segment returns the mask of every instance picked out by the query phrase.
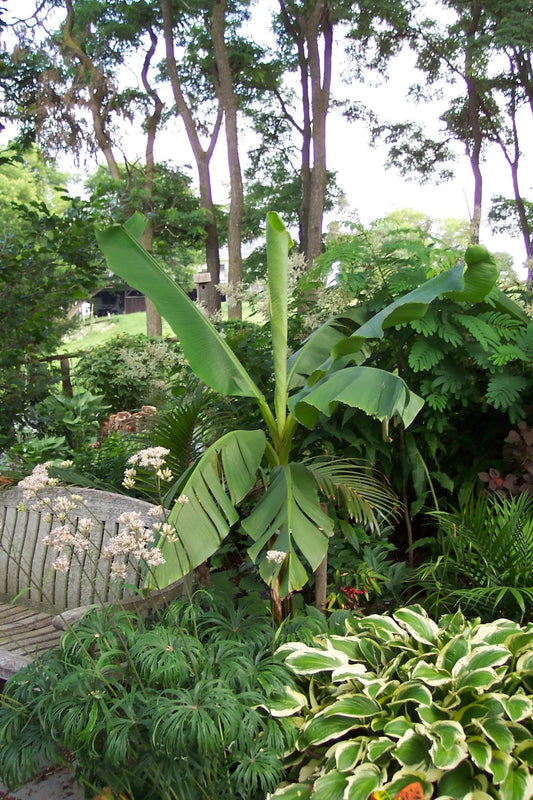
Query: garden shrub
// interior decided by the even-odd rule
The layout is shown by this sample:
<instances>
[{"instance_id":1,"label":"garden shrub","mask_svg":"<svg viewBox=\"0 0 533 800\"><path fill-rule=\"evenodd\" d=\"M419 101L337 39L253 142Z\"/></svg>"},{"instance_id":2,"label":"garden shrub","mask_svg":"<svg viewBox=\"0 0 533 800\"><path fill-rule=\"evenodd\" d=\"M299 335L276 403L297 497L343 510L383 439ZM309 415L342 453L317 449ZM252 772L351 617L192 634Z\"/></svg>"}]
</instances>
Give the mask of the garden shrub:
<instances>
[{"instance_id":1,"label":"garden shrub","mask_svg":"<svg viewBox=\"0 0 533 800\"><path fill-rule=\"evenodd\" d=\"M161 339L150 339L142 334L122 334L84 354L77 366L77 377L79 382L93 393L103 395L105 401L113 412L125 410L131 411L145 405L153 405L159 408L171 401L173 385L178 381L178 376L186 372L181 350L178 343Z\"/></svg>"},{"instance_id":2,"label":"garden shrub","mask_svg":"<svg viewBox=\"0 0 533 800\"><path fill-rule=\"evenodd\" d=\"M195 800L199 798L262 798L275 788L283 776L282 754L292 740L292 725L283 721L283 714L296 706L290 670L272 657L273 629L263 604L248 597L238 603L213 599L204 592L192 604L184 598L146 622L115 606L91 612L72 630L63 635L59 649L49 652L7 681L0 709L0 779L11 788L37 775L44 763L54 765L72 759L79 779L93 791L106 786L132 800ZM279 708L280 720L274 720L267 708Z\"/></svg>"},{"instance_id":3,"label":"garden shrub","mask_svg":"<svg viewBox=\"0 0 533 800\"><path fill-rule=\"evenodd\" d=\"M296 744L286 761L290 781L280 785L272 797L288 800L366 800L372 791L385 788L392 797L406 785L420 780L427 800L528 800L533 794L533 626L500 619L486 624L465 619L460 611L434 622L420 606L413 605L388 615L347 616L345 635L318 636L312 646L298 642L284 644L277 653L300 679L299 687L307 697L294 721L299 731Z\"/></svg>"}]
</instances>

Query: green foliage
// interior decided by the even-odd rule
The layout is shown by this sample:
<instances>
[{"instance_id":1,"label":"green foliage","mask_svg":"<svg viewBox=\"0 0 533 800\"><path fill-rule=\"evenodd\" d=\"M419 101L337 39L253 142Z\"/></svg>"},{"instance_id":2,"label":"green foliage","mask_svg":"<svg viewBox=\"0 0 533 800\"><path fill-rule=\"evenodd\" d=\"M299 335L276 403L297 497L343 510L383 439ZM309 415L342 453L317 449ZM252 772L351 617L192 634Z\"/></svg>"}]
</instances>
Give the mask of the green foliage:
<instances>
[{"instance_id":1,"label":"green foliage","mask_svg":"<svg viewBox=\"0 0 533 800\"><path fill-rule=\"evenodd\" d=\"M70 397L60 394L51 394L37 405L35 410L38 426L49 434L64 437L70 450L75 450L95 443L100 425L109 408L103 401L103 396L95 395L83 390Z\"/></svg>"},{"instance_id":2,"label":"green foliage","mask_svg":"<svg viewBox=\"0 0 533 800\"><path fill-rule=\"evenodd\" d=\"M73 470L77 475L81 474L94 485L121 493L128 493L123 485L124 471L127 466L127 459L146 445L146 439L142 435L129 433L122 431L112 431L101 441L92 446L84 446L72 454ZM79 482L79 478L72 478L74 482Z\"/></svg>"},{"instance_id":3,"label":"green foliage","mask_svg":"<svg viewBox=\"0 0 533 800\"><path fill-rule=\"evenodd\" d=\"M43 398L54 379L53 375L38 363L38 358L56 350L69 324L65 312L67 308L83 299L97 284L103 273L102 257L96 255L90 219L86 218L82 205L63 197L61 203L56 202L55 177L50 178L44 168L40 171L33 166L34 155L20 165L12 160L8 150L8 161L0 165L0 170L15 170L20 177L19 181L12 181L18 194L3 203L1 217L5 233L0 246L0 334L4 343L0 357L0 446L14 441L14 422L20 422L30 413L32 404ZM25 188L29 199L23 199ZM39 199L31 199L36 192Z\"/></svg>"},{"instance_id":4,"label":"green foliage","mask_svg":"<svg viewBox=\"0 0 533 800\"><path fill-rule=\"evenodd\" d=\"M78 382L91 391L102 396L113 412L138 409L144 405L153 405L160 407L168 404L172 396L173 385L186 373L179 345L162 339L149 339L142 334L132 335L125 334L118 336L102 345L87 352L80 358L76 370Z\"/></svg>"},{"instance_id":5,"label":"green foliage","mask_svg":"<svg viewBox=\"0 0 533 800\"><path fill-rule=\"evenodd\" d=\"M533 628L505 620L482 624L477 620L467 621L460 612L442 617L436 624L419 605L398 609L392 616L347 617L344 635L317 636L312 646L294 642L282 645L278 653L300 678L299 688L307 696L295 721L299 732L295 748L286 758L289 780L278 788L272 797L307 798L314 800L366 800L371 792L382 788L392 796L407 784L420 780L426 797L443 797L459 800L469 796L487 800L524 800L533 794L532 751Z\"/></svg>"},{"instance_id":6,"label":"green foliage","mask_svg":"<svg viewBox=\"0 0 533 800\"><path fill-rule=\"evenodd\" d=\"M413 585L421 588L417 595L428 609L437 613L455 610L460 607L487 620L497 614L521 621L531 619L533 606L533 494L525 492L515 497L507 498L494 494L470 500L459 512L434 512L430 515L439 523L438 533L432 544L434 552L431 558L416 569L412 577Z\"/></svg>"},{"instance_id":7,"label":"green foliage","mask_svg":"<svg viewBox=\"0 0 533 800\"><path fill-rule=\"evenodd\" d=\"M199 592L192 601L179 600L146 622L115 607L90 612L74 629L63 635L59 649L49 652L6 683L0 710L0 777L11 788L32 778L47 764L65 764L66 757L72 757L78 778L94 792L105 785L135 800L164 800L226 797L259 800L275 788L283 775L282 755L292 738L292 726L282 719L298 706L289 670L274 660L271 648L274 632L263 604L251 596L235 602L230 598Z\"/></svg>"}]
</instances>

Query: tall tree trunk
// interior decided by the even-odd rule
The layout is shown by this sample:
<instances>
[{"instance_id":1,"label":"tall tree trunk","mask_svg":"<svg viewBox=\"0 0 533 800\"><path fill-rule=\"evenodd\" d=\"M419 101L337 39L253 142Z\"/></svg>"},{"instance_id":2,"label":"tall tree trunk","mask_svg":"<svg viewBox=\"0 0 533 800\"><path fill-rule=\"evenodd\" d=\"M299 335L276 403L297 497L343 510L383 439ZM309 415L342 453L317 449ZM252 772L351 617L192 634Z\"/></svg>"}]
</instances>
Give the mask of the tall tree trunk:
<instances>
[{"instance_id":1,"label":"tall tree trunk","mask_svg":"<svg viewBox=\"0 0 533 800\"><path fill-rule=\"evenodd\" d=\"M480 110L481 106L480 97L476 84L473 61L472 48L470 42L476 34L479 25L481 14L481 4L477 1L472 4L472 14L471 23L466 33L467 38L465 52L465 79L467 88L468 104L468 122L472 143L469 149L469 157L474 179L474 204L472 214L470 230L470 241L478 244L481 224L483 190L483 180L481 168L481 154L483 138L480 122Z\"/></svg>"},{"instance_id":2,"label":"tall tree trunk","mask_svg":"<svg viewBox=\"0 0 533 800\"><path fill-rule=\"evenodd\" d=\"M237 97L234 90L232 75L225 38L225 18L228 0L215 0L212 13L211 34L214 48L217 70L219 98L224 109L224 116L228 163L230 179L230 204L228 226L228 282L230 289L228 296L228 318L242 319L242 304L233 300L231 287L235 287L242 283L243 272L242 253L242 226L244 203L242 174L239 155L239 145L237 112L238 108Z\"/></svg>"},{"instance_id":3,"label":"tall tree trunk","mask_svg":"<svg viewBox=\"0 0 533 800\"><path fill-rule=\"evenodd\" d=\"M173 7L172 0L161 0L167 68L177 109L183 121L196 164L198 173L201 206L206 213L206 239L205 243L206 265L211 280L206 291L206 301L208 314L212 314L220 309L220 296L215 287L220 281L219 240L215 209L213 201L210 171L210 163L219 133L223 117L223 106L219 101L216 119L211 132L207 149L202 147L196 123L183 93L174 50L173 31Z\"/></svg>"}]
</instances>

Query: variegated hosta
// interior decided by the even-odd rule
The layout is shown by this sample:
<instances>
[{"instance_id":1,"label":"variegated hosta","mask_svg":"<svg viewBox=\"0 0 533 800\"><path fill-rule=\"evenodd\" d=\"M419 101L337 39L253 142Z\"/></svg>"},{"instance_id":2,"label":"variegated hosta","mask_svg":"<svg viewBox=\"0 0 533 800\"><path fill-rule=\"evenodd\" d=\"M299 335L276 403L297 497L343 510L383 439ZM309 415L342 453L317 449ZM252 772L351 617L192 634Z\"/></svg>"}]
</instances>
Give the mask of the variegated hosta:
<instances>
[{"instance_id":1,"label":"variegated hosta","mask_svg":"<svg viewBox=\"0 0 533 800\"><path fill-rule=\"evenodd\" d=\"M279 787L272 797L296 800L367 800L371 792L382 788L392 796L409 783L421 781L426 800L529 800L533 795L533 623L521 628L517 623L501 619L489 624L467 621L460 612L434 622L419 605L396 610L392 615L347 618L347 634L318 638L313 648L298 642L283 645L278 653L301 679L301 689L308 697L295 718L299 731L296 748L287 758L288 773L293 782Z\"/></svg>"}]
</instances>

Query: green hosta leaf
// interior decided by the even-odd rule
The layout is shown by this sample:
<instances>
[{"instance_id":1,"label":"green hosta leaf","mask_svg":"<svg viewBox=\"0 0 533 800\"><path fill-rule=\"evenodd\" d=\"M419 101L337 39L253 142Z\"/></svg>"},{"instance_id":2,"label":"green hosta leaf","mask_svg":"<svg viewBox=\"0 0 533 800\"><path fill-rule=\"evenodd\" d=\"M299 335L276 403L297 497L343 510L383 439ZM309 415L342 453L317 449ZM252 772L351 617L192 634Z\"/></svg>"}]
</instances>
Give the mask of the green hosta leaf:
<instances>
[{"instance_id":1,"label":"green hosta leaf","mask_svg":"<svg viewBox=\"0 0 533 800\"><path fill-rule=\"evenodd\" d=\"M505 641L505 646L514 656L518 656L525 652L529 652L533 653L533 632L529 631L530 632L520 632L515 634L511 634Z\"/></svg>"},{"instance_id":2,"label":"green hosta leaf","mask_svg":"<svg viewBox=\"0 0 533 800\"><path fill-rule=\"evenodd\" d=\"M498 683L499 679L494 669L489 668L487 669L478 669L471 672L467 670L462 670L457 677L455 685L458 692L460 689L469 688L481 690L489 689L494 683Z\"/></svg>"},{"instance_id":3,"label":"green hosta leaf","mask_svg":"<svg viewBox=\"0 0 533 800\"><path fill-rule=\"evenodd\" d=\"M480 769L486 771L491 763L493 750L490 744L482 737L474 736L466 738L466 743L473 762Z\"/></svg>"},{"instance_id":4,"label":"green hosta leaf","mask_svg":"<svg viewBox=\"0 0 533 800\"><path fill-rule=\"evenodd\" d=\"M281 797L285 800L308 800L311 798L312 788L309 784L298 783L294 783L278 788L270 797Z\"/></svg>"},{"instance_id":5,"label":"green hosta leaf","mask_svg":"<svg viewBox=\"0 0 533 800\"><path fill-rule=\"evenodd\" d=\"M329 417L339 404L362 410L367 414L382 421L388 421L397 414L407 428L424 405L420 397L410 391L402 379L386 371L369 367L347 367L339 371L327 375L312 386L304 389L290 399L289 405L295 416L301 423L310 428L315 427L320 412Z\"/></svg>"},{"instance_id":6,"label":"green hosta leaf","mask_svg":"<svg viewBox=\"0 0 533 800\"><path fill-rule=\"evenodd\" d=\"M361 737L351 741L339 743L335 745L332 754L335 758L337 769L342 772L351 772L363 757L365 746L365 737Z\"/></svg>"},{"instance_id":7,"label":"green hosta leaf","mask_svg":"<svg viewBox=\"0 0 533 800\"><path fill-rule=\"evenodd\" d=\"M507 753L495 749L492 753L490 765L488 767L488 771L492 773L494 782L495 784L499 784L506 779L514 763L514 759Z\"/></svg>"},{"instance_id":8,"label":"green hosta leaf","mask_svg":"<svg viewBox=\"0 0 533 800\"><path fill-rule=\"evenodd\" d=\"M361 619L360 624L362 628L369 629L375 634L376 638L380 639L385 643L399 639L406 641L407 637L406 631L391 617L376 615L369 615Z\"/></svg>"},{"instance_id":9,"label":"green hosta leaf","mask_svg":"<svg viewBox=\"0 0 533 800\"><path fill-rule=\"evenodd\" d=\"M429 705L419 705L416 711L421 721L428 725L432 725L436 722L450 719L450 711L441 708L435 704Z\"/></svg>"},{"instance_id":10,"label":"green hosta leaf","mask_svg":"<svg viewBox=\"0 0 533 800\"><path fill-rule=\"evenodd\" d=\"M215 553L238 517L235 507L253 487L266 444L266 439L262 430L250 431L233 431L222 437L203 454L182 489L182 494L187 498L187 502L177 502L170 513L168 522L173 526L177 541L172 543L165 539L159 545L165 559L165 563L152 569L145 583L147 589L163 588L188 573Z\"/></svg>"},{"instance_id":11,"label":"green hosta leaf","mask_svg":"<svg viewBox=\"0 0 533 800\"><path fill-rule=\"evenodd\" d=\"M283 693L275 694L269 698L267 709L274 717L282 717L291 716L309 704L305 695L285 685Z\"/></svg>"},{"instance_id":12,"label":"green hosta leaf","mask_svg":"<svg viewBox=\"0 0 533 800\"><path fill-rule=\"evenodd\" d=\"M419 705L430 705L432 701L432 694L428 688L415 681L407 681L399 686L393 696L391 703L392 706L403 704L407 702L414 702Z\"/></svg>"},{"instance_id":13,"label":"green hosta leaf","mask_svg":"<svg viewBox=\"0 0 533 800\"><path fill-rule=\"evenodd\" d=\"M409 731L413 731L413 724L404 717L397 717L385 725L383 730L386 735L391 737L400 739L402 737Z\"/></svg>"},{"instance_id":14,"label":"green hosta leaf","mask_svg":"<svg viewBox=\"0 0 533 800\"><path fill-rule=\"evenodd\" d=\"M406 732L401 738L393 751L394 756L403 766L411 768L421 768L429 763L428 756L430 748L430 743L427 738L411 729Z\"/></svg>"},{"instance_id":15,"label":"green hosta leaf","mask_svg":"<svg viewBox=\"0 0 533 800\"><path fill-rule=\"evenodd\" d=\"M374 764L364 763L355 768L353 775L349 777L347 789L343 800L367 800L370 794L381 786L383 781L383 775L380 769Z\"/></svg>"},{"instance_id":16,"label":"green hosta leaf","mask_svg":"<svg viewBox=\"0 0 533 800\"><path fill-rule=\"evenodd\" d=\"M517 745L517 746L513 752L513 756L519 760L525 762L531 770L533 767L533 739L528 741L524 741Z\"/></svg>"},{"instance_id":17,"label":"green hosta leaf","mask_svg":"<svg viewBox=\"0 0 533 800\"><path fill-rule=\"evenodd\" d=\"M510 770L506 778L499 788L501 800L529 800L533 793L533 777L529 772L524 765L520 765L517 769Z\"/></svg>"},{"instance_id":18,"label":"green hosta leaf","mask_svg":"<svg viewBox=\"0 0 533 800\"><path fill-rule=\"evenodd\" d=\"M434 741L431 746L430 753L434 766L439 769L446 770L453 770L463 761L468 757L468 750L465 742L461 741L457 742L449 748L445 748L442 742Z\"/></svg>"},{"instance_id":19,"label":"green hosta leaf","mask_svg":"<svg viewBox=\"0 0 533 800\"><path fill-rule=\"evenodd\" d=\"M357 694L348 697L344 697L316 714L315 719L323 716L328 717L333 715L340 716L355 717L359 719L367 719L381 713L382 710L380 704L363 694Z\"/></svg>"},{"instance_id":20,"label":"green hosta leaf","mask_svg":"<svg viewBox=\"0 0 533 800\"><path fill-rule=\"evenodd\" d=\"M424 644L436 644L439 629L437 624L427 616L426 612L419 606L412 606L399 609L394 612L393 616L409 633L415 640Z\"/></svg>"},{"instance_id":21,"label":"green hosta leaf","mask_svg":"<svg viewBox=\"0 0 533 800\"><path fill-rule=\"evenodd\" d=\"M385 755L389 754L396 744L389 737L380 737L368 743L367 752L369 760L373 763L377 763Z\"/></svg>"},{"instance_id":22,"label":"green hosta leaf","mask_svg":"<svg viewBox=\"0 0 533 800\"><path fill-rule=\"evenodd\" d=\"M332 682L336 682L361 679L369 673L363 664L348 664L335 669L332 673L331 678Z\"/></svg>"},{"instance_id":23,"label":"green hosta leaf","mask_svg":"<svg viewBox=\"0 0 533 800\"><path fill-rule=\"evenodd\" d=\"M314 785L312 796L313 800L343 800L345 787L347 783L347 777L344 775L334 770L317 779Z\"/></svg>"},{"instance_id":24,"label":"green hosta leaf","mask_svg":"<svg viewBox=\"0 0 533 800\"><path fill-rule=\"evenodd\" d=\"M359 643L362 658L368 662L373 668L377 669L385 663L382 648L373 640L362 635L359 639Z\"/></svg>"},{"instance_id":25,"label":"green hosta leaf","mask_svg":"<svg viewBox=\"0 0 533 800\"><path fill-rule=\"evenodd\" d=\"M517 659L516 666L516 670L518 673L531 672L533 671L533 651L529 651L524 653Z\"/></svg>"},{"instance_id":26,"label":"green hosta leaf","mask_svg":"<svg viewBox=\"0 0 533 800\"><path fill-rule=\"evenodd\" d=\"M335 634L328 637L334 649L337 649L343 652L353 661L360 659L361 653L359 645L359 641L357 637L336 635ZM364 668L363 665L355 665L360 666Z\"/></svg>"},{"instance_id":27,"label":"green hosta leaf","mask_svg":"<svg viewBox=\"0 0 533 800\"><path fill-rule=\"evenodd\" d=\"M445 748L449 749L460 741L465 740L465 734L463 728L457 721L451 720L444 721L438 721L431 725L430 731L431 735L438 736Z\"/></svg>"},{"instance_id":28,"label":"green hosta leaf","mask_svg":"<svg viewBox=\"0 0 533 800\"><path fill-rule=\"evenodd\" d=\"M301 650L296 651L288 655L285 660L286 664L299 674L304 675L309 675L324 671L333 670L343 665L348 665L348 657L340 651L322 651L315 648L307 647L305 651Z\"/></svg>"},{"instance_id":29,"label":"green hosta leaf","mask_svg":"<svg viewBox=\"0 0 533 800\"><path fill-rule=\"evenodd\" d=\"M523 719L530 718L533 714L533 703L530 697L528 697L522 694L516 694L508 698L504 696L497 696L504 708L507 715L513 722L517 722Z\"/></svg>"},{"instance_id":30,"label":"green hosta leaf","mask_svg":"<svg viewBox=\"0 0 533 800\"><path fill-rule=\"evenodd\" d=\"M452 683L452 679L450 673L445 670L436 668L431 664L421 659L416 665L411 674L411 678L415 678L430 686L444 686Z\"/></svg>"},{"instance_id":31,"label":"green hosta leaf","mask_svg":"<svg viewBox=\"0 0 533 800\"><path fill-rule=\"evenodd\" d=\"M436 662L436 667L444 669L453 674L453 667L470 652L470 644L465 636L461 634L452 639L443 647L438 656Z\"/></svg>"},{"instance_id":32,"label":"green hosta leaf","mask_svg":"<svg viewBox=\"0 0 533 800\"><path fill-rule=\"evenodd\" d=\"M507 753L511 752L515 744L513 735L503 720L498 719L488 718L479 723L481 728L489 738L495 744L497 749Z\"/></svg>"},{"instance_id":33,"label":"green hosta leaf","mask_svg":"<svg viewBox=\"0 0 533 800\"><path fill-rule=\"evenodd\" d=\"M297 743L297 748L301 751L312 745L316 745L335 740L350 730L361 726L361 722L353 717L331 715L326 717L322 716L317 716L311 719L304 727L301 731Z\"/></svg>"},{"instance_id":34,"label":"green hosta leaf","mask_svg":"<svg viewBox=\"0 0 533 800\"><path fill-rule=\"evenodd\" d=\"M467 761L463 761L453 770L444 773L438 784L438 792L436 796L439 797L448 795L455 800L463 800L465 796L469 792L473 792L487 788L481 784L480 777L474 777L471 764Z\"/></svg>"},{"instance_id":35,"label":"green hosta leaf","mask_svg":"<svg viewBox=\"0 0 533 800\"><path fill-rule=\"evenodd\" d=\"M461 672L469 670L473 671L501 665L505 663L509 659L511 654L507 648L495 645L487 646L476 647L476 648L456 662L452 674L457 677Z\"/></svg>"}]
</instances>

